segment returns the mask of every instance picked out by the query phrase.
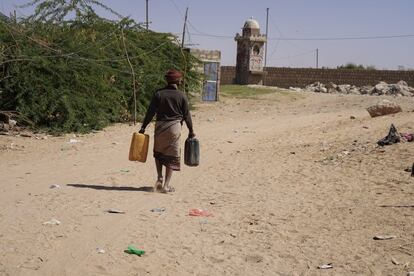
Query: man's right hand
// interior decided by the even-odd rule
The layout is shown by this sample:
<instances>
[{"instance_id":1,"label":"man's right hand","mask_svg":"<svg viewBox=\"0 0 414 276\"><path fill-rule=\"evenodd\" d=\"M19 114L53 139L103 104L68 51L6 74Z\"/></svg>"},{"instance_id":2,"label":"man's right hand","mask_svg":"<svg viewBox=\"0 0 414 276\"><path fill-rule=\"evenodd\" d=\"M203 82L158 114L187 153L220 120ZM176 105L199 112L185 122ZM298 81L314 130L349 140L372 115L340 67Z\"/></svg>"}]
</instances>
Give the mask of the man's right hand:
<instances>
[{"instance_id":1,"label":"man's right hand","mask_svg":"<svg viewBox=\"0 0 414 276\"><path fill-rule=\"evenodd\" d=\"M194 138L196 136L194 132L190 132L188 135L188 138Z\"/></svg>"},{"instance_id":2,"label":"man's right hand","mask_svg":"<svg viewBox=\"0 0 414 276\"><path fill-rule=\"evenodd\" d=\"M144 134L145 133L145 129L143 128L142 127L139 131L139 133Z\"/></svg>"}]
</instances>

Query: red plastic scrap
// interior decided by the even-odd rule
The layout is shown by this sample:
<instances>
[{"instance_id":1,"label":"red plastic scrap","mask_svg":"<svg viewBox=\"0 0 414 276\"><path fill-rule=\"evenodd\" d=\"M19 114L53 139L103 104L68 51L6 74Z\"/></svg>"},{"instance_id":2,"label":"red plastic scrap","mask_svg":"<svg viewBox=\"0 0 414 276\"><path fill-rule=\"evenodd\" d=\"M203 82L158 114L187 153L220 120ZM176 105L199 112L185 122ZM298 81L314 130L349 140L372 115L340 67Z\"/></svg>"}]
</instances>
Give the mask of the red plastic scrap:
<instances>
[{"instance_id":1,"label":"red plastic scrap","mask_svg":"<svg viewBox=\"0 0 414 276\"><path fill-rule=\"evenodd\" d=\"M210 212L206 210L200 209L192 209L189 211L189 215L192 216L207 217L212 216L214 215Z\"/></svg>"}]
</instances>

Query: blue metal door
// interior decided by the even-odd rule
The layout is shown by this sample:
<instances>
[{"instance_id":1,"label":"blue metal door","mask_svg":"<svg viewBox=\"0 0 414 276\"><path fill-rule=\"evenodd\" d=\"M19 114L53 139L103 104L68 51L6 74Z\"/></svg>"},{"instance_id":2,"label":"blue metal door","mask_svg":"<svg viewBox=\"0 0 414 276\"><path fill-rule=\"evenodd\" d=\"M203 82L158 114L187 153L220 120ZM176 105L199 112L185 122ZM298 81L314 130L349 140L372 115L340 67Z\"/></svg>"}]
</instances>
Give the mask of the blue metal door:
<instances>
[{"instance_id":1,"label":"blue metal door","mask_svg":"<svg viewBox=\"0 0 414 276\"><path fill-rule=\"evenodd\" d=\"M204 62L204 72L205 80L203 84L202 100L205 101L217 101L218 99L218 94L217 96L218 88L218 84L217 86L218 79L219 67L219 63L217 62Z\"/></svg>"}]
</instances>

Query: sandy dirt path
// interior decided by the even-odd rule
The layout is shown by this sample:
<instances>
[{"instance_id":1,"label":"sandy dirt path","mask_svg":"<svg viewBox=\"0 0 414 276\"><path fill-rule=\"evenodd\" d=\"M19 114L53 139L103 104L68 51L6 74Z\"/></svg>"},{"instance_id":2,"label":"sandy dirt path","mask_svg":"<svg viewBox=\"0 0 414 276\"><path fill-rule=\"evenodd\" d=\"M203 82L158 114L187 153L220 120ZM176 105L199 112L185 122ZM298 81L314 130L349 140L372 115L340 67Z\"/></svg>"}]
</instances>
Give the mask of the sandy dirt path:
<instances>
[{"instance_id":1,"label":"sandy dirt path","mask_svg":"<svg viewBox=\"0 0 414 276\"><path fill-rule=\"evenodd\" d=\"M391 122L402 132L414 132L414 100L410 98L396 98L405 112L389 116L370 118L364 108L378 101L379 97L305 94L280 95L276 93L253 99L223 99L220 103L198 105L193 114L196 134L201 143L201 165L195 169L182 165L182 171L172 177L176 192L168 195L148 192L155 180L155 167L151 156L146 164L129 162L127 157L131 133L138 127L118 124L98 133L74 137L70 135L45 139L0 136L0 275L402 275L414 270L414 207L414 189L414 179L404 170L414 163L414 143L402 143L382 148L376 148L376 141L386 135ZM193 207L210 210L215 216L206 218L189 217L188 213ZM143 257L129 255L123 252L129 244L147 251ZM378 241L372 237L387 234L397 236L392 240ZM334 269L321 271L316 266L333 262ZM104 211L111 208L123 210L126 214L109 214ZM42 225L53 218L59 220L61 225ZM165 206L165 212L155 213L149 210ZM69 139L78 139L78 143L69 144ZM61 185L56 190L49 187L55 184ZM147 132L153 135L152 125ZM97 253L102 248L105 254Z\"/></svg>"}]
</instances>

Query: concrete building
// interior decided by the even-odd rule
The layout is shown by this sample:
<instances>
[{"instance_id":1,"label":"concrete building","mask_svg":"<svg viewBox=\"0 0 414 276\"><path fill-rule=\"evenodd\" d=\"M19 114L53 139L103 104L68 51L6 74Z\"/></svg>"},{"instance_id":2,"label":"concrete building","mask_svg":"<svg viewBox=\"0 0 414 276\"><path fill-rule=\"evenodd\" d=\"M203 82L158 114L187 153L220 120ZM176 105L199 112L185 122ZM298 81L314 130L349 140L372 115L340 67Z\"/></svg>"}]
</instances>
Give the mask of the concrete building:
<instances>
[{"instance_id":1,"label":"concrete building","mask_svg":"<svg viewBox=\"0 0 414 276\"><path fill-rule=\"evenodd\" d=\"M252 18L246 21L242 29L242 36L238 32L235 37L237 44L236 76L236 84L262 84L266 73L263 69L264 53L265 50L264 45L266 42L266 36L260 33L260 27L257 21Z\"/></svg>"}]
</instances>

